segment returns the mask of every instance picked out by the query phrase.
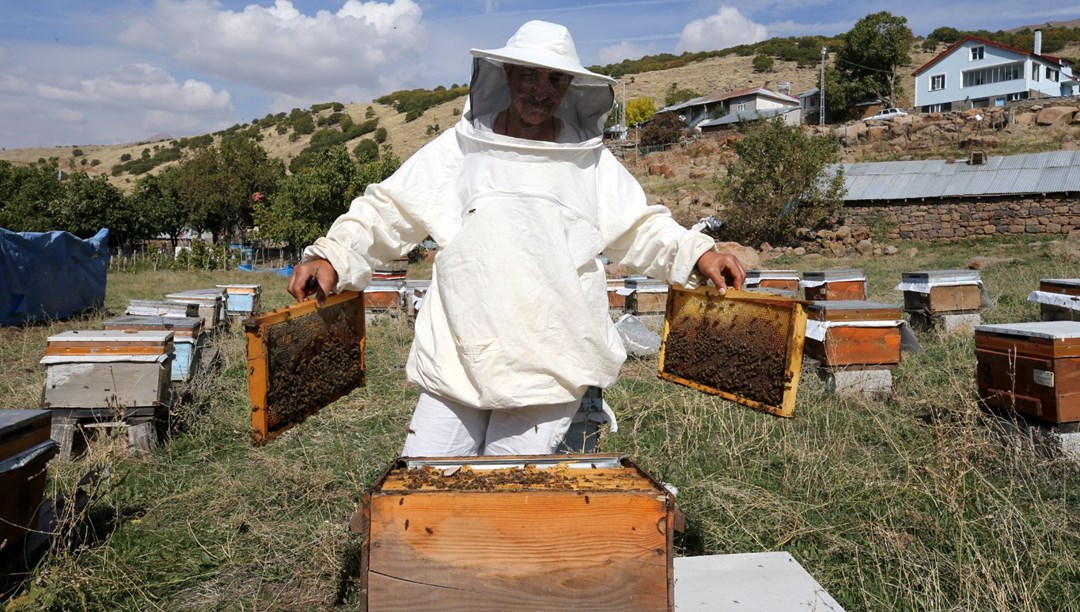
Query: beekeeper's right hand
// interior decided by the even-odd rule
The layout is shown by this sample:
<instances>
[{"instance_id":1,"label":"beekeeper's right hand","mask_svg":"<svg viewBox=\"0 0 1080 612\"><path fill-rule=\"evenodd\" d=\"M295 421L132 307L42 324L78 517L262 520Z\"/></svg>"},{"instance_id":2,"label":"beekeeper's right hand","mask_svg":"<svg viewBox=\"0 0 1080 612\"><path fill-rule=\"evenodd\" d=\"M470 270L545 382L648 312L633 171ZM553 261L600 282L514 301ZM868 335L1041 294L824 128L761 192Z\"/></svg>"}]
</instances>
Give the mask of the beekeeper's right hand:
<instances>
[{"instance_id":1,"label":"beekeeper's right hand","mask_svg":"<svg viewBox=\"0 0 1080 612\"><path fill-rule=\"evenodd\" d=\"M338 282L338 274L329 261L322 259L315 259L295 266L287 288L288 293L294 297L299 303L314 293L318 307L322 306Z\"/></svg>"}]
</instances>

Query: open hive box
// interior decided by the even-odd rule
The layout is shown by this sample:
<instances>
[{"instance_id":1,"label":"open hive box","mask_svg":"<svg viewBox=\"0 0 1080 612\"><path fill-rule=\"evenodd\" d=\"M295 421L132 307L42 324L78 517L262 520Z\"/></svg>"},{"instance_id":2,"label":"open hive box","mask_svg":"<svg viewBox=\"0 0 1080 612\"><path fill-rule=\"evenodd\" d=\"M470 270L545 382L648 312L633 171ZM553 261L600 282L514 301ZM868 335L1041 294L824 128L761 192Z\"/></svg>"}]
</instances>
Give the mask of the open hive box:
<instances>
[{"instance_id":1,"label":"open hive box","mask_svg":"<svg viewBox=\"0 0 1080 612\"><path fill-rule=\"evenodd\" d=\"M723 298L712 287L689 290L671 287L662 334L663 341L659 357L659 377L781 416L793 416L801 367L806 316L799 301L769 293L729 290Z\"/></svg>"},{"instance_id":2,"label":"open hive box","mask_svg":"<svg viewBox=\"0 0 1080 612\"><path fill-rule=\"evenodd\" d=\"M365 334L363 296L355 291L329 296L321 308L313 299L275 310L245 321L247 344L249 393L252 404L252 439L255 444L263 444L364 383L364 360Z\"/></svg>"},{"instance_id":3,"label":"open hive box","mask_svg":"<svg viewBox=\"0 0 1080 612\"><path fill-rule=\"evenodd\" d=\"M1018 412L1055 424L1080 422L1080 322L1064 321L990 325L975 326L975 351L977 362L977 382L979 395L987 405Z\"/></svg>"},{"instance_id":4,"label":"open hive box","mask_svg":"<svg viewBox=\"0 0 1080 612\"><path fill-rule=\"evenodd\" d=\"M938 270L930 271L904 272L898 289L904 292L904 310L908 312L918 312L932 314L978 313L983 307L983 291L979 270Z\"/></svg>"},{"instance_id":5,"label":"open hive box","mask_svg":"<svg viewBox=\"0 0 1080 612\"><path fill-rule=\"evenodd\" d=\"M682 526L673 495L626 457L615 455L559 455L555 456L400 459L366 491L351 527L362 534L360 588L363 609L466 611L523 609L673 610L673 531Z\"/></svg>"}]
</instances>

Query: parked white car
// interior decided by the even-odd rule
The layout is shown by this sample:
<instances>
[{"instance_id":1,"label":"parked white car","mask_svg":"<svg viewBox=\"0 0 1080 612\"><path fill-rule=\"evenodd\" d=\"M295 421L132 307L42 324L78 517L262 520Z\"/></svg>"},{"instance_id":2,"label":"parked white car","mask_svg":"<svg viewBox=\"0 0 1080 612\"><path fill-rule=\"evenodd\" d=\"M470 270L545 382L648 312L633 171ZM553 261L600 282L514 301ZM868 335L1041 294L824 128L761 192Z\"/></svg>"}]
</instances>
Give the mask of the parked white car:
<instances>
[{"instance_id":1,"label":"parked white car","mask_svg":"<svg viewBox=\"0 0 1080 612\"><path fill-rule=\"evenodd\" d=\"M865 121L875 120L890 119L895 117L906 116L908 113L900 109L894 108L885 108L872 115L863 119Z\"/></svg>"}]
</instances>

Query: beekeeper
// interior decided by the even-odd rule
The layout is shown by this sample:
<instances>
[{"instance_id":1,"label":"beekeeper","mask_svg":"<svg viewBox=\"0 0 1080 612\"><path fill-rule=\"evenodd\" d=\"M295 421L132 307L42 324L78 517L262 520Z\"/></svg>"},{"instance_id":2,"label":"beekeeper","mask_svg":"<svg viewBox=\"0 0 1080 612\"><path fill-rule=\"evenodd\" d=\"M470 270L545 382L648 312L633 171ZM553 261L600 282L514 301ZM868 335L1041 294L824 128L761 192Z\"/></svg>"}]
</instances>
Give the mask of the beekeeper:
<instances>
[{"instance_id":1,"label":"beekeeper","mask_svg":"<svg viewBox=\"0 0 1080 612\"><path fill-rule=\"evenodd\" d=\"M289 281L289 292L300 301L313 292L320 301L333 292L364 289L371 282L372 268L404 256L429 235L440 246L432 271L431 285L415 323L415 336L406 366L407 378L421 388L404 447L404 456L526 455L554 453L588 387L606 388L615 382L626 354L608 313L605 274L600 256L672 283L693 288L708 278L722 291L728 283L740 287L745 274L735 257L715 252L713 239L678 225L664 206L650 206L640 185L602 144L602 128L614 101L613 80L583 68L566 27L532 20L521 27L502 49L472 50L473 70L468 99L460 122L410 157L393 176L368 188L305 253Z\"/></svg>"}]
</instances>

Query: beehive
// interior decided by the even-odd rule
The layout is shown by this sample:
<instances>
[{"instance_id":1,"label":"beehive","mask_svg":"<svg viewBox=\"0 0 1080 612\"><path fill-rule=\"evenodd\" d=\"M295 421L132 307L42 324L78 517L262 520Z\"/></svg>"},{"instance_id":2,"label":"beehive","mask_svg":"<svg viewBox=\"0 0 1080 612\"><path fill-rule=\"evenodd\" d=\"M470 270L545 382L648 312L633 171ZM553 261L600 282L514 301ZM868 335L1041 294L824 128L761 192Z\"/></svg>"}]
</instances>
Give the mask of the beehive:
<instances>
[{"instance_id":1,"label":"beehive","mask_svg":"<svg viewBox=\"0 0 1080 612\"><path fill-rule=\"evenodd\" d=\"M199 305L194 303L150 300L130 300L125 312L126 315L168 317L199 317Z\"/></svg>"},{"instance_id":2,"label":"beehive","mask_svg":"<svg viewBox=\"0 0 1080 612\"><path fill-rule=\"evenodd\" d=\"M839 269L835 270L805 272L800 285L804 290L805 299L813 301L832 300L866 300L867 292L865 275L861 269Z\"/></svg>"},{"instance_id":3,"label":"beehive","mask_svg":"<svg viewBox=\"0 0 1080 612\"><path fill-rule=\"evenodd\" d=\"M1080 322L1064 321L1041 322L975 326L975 350L977 362L977 382L979 395L988 405L1021 413L1054 424L1080 422Z\"/></svg>"},{"instance_id":4,"label":"beehive","mask_svg":"<svg viewBox=\"0 0 1080 612\"><path fill-rule=\"evenodd\" d=\"M197 304L199 309L199 315L203 320L203 331L207 333L215 333L220 330L225 321L225 306L226 294L224 289L197 289L167 294L165 299L172 301Z\"/></svg>"},{"instance_id":5,"label":"beehive","mask_svg":"<svg viewBox=\"0 0 1080 612\"><path fill-rule=\"evenodd\" d=\"M202 331L203 320L197 317L159 317L130 315L106 320L102 327L107 330L140 331L173 331L174 357L172 361L170 379L175 382L187 381L194 373L193 367L198 362L204 339Z\"/></svg>"},{"instance_id":6,"label":"beehive","mask_svg":"<svg viewBox=\"0 0 1080 612\"><path fill-rule=\"evenodd\" d=\"M1080 320L1080 279L1040 279L1039 290L1031 292L1027 300L1040 304L1040 318L1044 321L1073 321Z\"/></svg>"},{"instance_id":7,"label":"beehive","mask_svg":"<svg viewBox=\"0 0 1080 612\"><path fill-rule=\"evenodd\" d=\"M978 270L939 270L910 272L903 273L901 283L895 288L904 293L904 311L911 313L923 313L932 315L977 313L983 309L983 288Z\"/></svg>"},{"instance_id":8,"label":"beehive","mask_svg":"<svg viewBox=\"0 0 1080 612\"><path fill-rule=\"evenodd\" d=\"M663 327L659 366L659 377L785 417L793 416L802 359L805 316L799 301L766 293L728 290L727 297L720 297L712 287L688 290L672 287Z\"/></svg>"},{"instance_id":9,"label":"beehive","mask_svg":"<svg viewBox=\"0 0 1080 612\"><path fill-rule=\"evenodd\" d=\"M751 270L747 272L743 286L747 289L778 289L793 292L797 292L800 284L800 275L798 271L794 270Z\"/></svg>"},{"instance_id":10,"label":"beehive","mask_svg":"<svg viewBox=\"0 0 1080 612\"><path fill-rule=\"evenodd\" d=\"M640 278L627 278L624 282L626 289L631 290L626 299L626 310L636 315L645 314L660 314L665 312L669 285L664 281L638 277Z\"/></svg>"},{"instance_id":11,"label":"beehive","mask_svg":"<svg viewBox=\"0 0 1080 612\"><path fill-rule=\"evenodd\" d=\"M57 445L50 437L50 410L0 410L0 496L0 550L12 550L37 524L36 517L43 500L46 481L46 463L57 453Z\"/></svg>"},{"instance_id":12,"label":"beehive","mask_svg":"<svg viewBox=\"0 0 1080 612\"><path fill-rule=\"evenodd\" d=\"M50 337L41 363L47 366L46 371L43 408L131 408L167 404L169 399L169 386L174 348L173 331L158 331L81 330L64 332Z\"/></svg>"},{"instance_id":13,"label":"beehive","mask_svg":"<svg viewBox=\"0 0 1080 612\"><path fill-rule=\"evenodd\" d=\"M610 278L606 280L606 290L609 310L616 311L622 313L626 308L626 297L633 291L625 286L625 278Z\"/></svg>"},{"instance_id":14,"label":"beehive","mask_svg":"<svg viewBox=\"0 0 1080 612\"><path fill-rule=\"evenodd\" d=\"M263 444L364 383L364 295L355 291L329 296L321 308L311 299L246 320L249 394L252 404L252 439L255 444Z\"/></svg>"},{"instance_id":15,"label":"beehive","mask_svg":"<svg viewBox=\"0 0 1080 612\"><path fill-rule=\"evenodd\" d=\"M807 307L806 353L827 367L846 366L894 365L899 363L901 349L900 310L897 306L875 302L850 300L834 301L816 301Z\"/></svg>"},{"instance_id":16,"label":"beehive","mask_svg":"<svg viewBox=\"0 0 1080 612\"><path fill-rule=\"evenodd\" d=\"M396 312L402 310L402 287L397 281L375 281L364 290L364 308L373 312Z\"/></svg>"},{"instance_id":17,"label":"beehive","mask_svg":"<svg viewBox=\"0 0 1080 612\"><path fill-rule=\"evenodd\" d=\"M215 287L226 291L226 314L233 320L242 320L259 313L261 306L261 284L220 284Z\"/></svg>"},{"instance_id":18,"label":"beehive","mask_svg":"<svg viewBox=\"0 0 1080 612\"><path fill-rule=\"evenodd\" d=\"M673 610L673 533L680 518L673 495L626 457L615 455L558 455L525 457L476 457L437 459L400 459L367 490L353 521L353 530L361 532L361 608L369 610L423 610L458 611L527 609Z\"/></svg>"},{"instance_id":19,"label":"beehive","mask_svg":"<svg viewBox=\"0 0 1080 612\"><path fill-rule=\"evenodd\" d=\"M403 306L407 315L414 320L418 313L430 288L431 280L404 280L403 297Z\"/></svg>"},{"instance_id":20,"label":"beehive","mask_svg":"<svg viewBox=\"0 0 1080 612\"><path fill-rule=\"evenodd\" d=\"M405 280L407 276L408 262L408 258L399 258L392 261L385 265L381 265L375 268L372 273L372 277L373 281L381 282L392 281L390 282Z\"/></svg>"}]
</instances>

